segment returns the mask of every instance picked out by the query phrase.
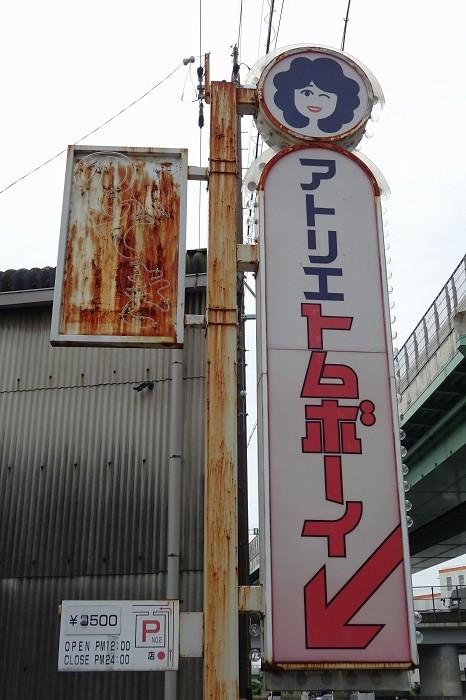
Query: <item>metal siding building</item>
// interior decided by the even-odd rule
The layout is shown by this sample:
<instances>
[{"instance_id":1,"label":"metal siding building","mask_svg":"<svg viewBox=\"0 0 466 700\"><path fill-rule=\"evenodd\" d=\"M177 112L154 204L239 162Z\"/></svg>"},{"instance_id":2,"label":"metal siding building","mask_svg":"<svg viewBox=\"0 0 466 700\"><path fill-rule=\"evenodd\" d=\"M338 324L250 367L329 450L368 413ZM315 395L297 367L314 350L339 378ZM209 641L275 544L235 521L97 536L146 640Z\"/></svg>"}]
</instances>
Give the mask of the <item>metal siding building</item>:
<instances>
[{"instance_id":1,"label":"metal siding building","mask_svg":"<svg viewBox=\"0 0 466 700\"><path fill-rule=\"evenodd\" d=\"M0 697L34 700L85 700L107 697L113 700L149 697L159 700L163 697L164 673L122 672L57 673L60 619L57 609L63 599L162 599L166 597L167 561L167 497L169 462L169 428L172 349L54 348L50 345L51 304L54 270L47 269L0 272ZM205 362L205 332L201 329L187 328L183 353L184 446L182 465L180 589L181 612L202 611ZM187 256L186 314L205 313L205 257ZM202 698L202 659L180 659L178 698ZM154 389L132 390L147 379L154 383Z\"/></svg>"}]
</instances>

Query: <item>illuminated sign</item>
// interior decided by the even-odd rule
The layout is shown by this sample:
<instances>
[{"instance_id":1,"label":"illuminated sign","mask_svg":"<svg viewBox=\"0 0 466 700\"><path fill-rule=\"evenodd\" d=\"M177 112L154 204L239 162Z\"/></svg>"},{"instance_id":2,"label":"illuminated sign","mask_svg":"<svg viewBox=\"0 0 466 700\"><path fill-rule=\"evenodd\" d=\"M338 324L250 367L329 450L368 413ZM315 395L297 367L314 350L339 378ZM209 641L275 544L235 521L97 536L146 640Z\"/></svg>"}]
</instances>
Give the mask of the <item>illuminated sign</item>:
<instances>
[{"instance_id":1,"label":"illuminated sign","mask_svg":"<svg viewBox=\"0 0 466 700\"><path fill-rule=\"evenodd\" d=\"M186 150L132 148L128 149L81 147L70 147L68 157L52 325L51 343L57 345L179 346L183 343L187 159Z\"/></svg>"},{"instance_id":2,"label":"illuminated sign","mask_svg":"<svg viewBox=\"0 0 466 700\"><path fill-rule=\"evenodd\" d=\"M383 100L380 88L375 80L361 64L345 54L322 47L309 47L285 50L271 60L262 72L258 82L259 110L256 122L259 130L265 141L270 144L294 144L308 141L333 142L351 149L360 141L374 104Z\"/></svg>"},{"instance_id":3,"label":"illuminated sign","mask_svg":"<svg viewBox=\"0 0 466 700\"><path fill-rule=\"evenodd\" d=\"M388 302L378 184L364 162L336 146L315 144L291 147L277 154L265 168L260 184L261 266L260 289L262 314L261 403L264 436L262 469L265 494L265 522L261 532L267 541L265 581L266 599L265 662L279 668L412 668L416 655L409 575L407 535Z\"/></svg>"}]
</instances>

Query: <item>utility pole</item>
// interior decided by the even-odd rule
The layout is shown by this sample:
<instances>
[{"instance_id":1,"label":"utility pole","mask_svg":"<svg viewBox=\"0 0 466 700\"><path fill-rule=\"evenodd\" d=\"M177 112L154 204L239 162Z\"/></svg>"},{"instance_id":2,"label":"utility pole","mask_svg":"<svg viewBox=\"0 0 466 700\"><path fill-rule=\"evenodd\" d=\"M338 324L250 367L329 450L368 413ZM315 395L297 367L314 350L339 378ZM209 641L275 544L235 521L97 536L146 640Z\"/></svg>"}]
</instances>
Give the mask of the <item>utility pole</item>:
<instances>
[{"instance_id":1,"label":"utility pole","mask_svg":"<svg viewBox=\"0 0 466 700\"><path fill-rule=\"evenodd\" d=\"M237 700L239 696L238 545L237 460L237 327L238 319L237 296L237 242L236 238L238 209L237 183L238 173L238 142L237 113L252 113L255 106L255 90L240 89L235 82L213 82L208 89L211 111L209 182L209 221L207 311L207 383L204 566L204 700Z\"/></svg>"},{"instance_id":2,"label":"utility pole","mask_svg":"<svg viewBox=\"0 0 466 700\"><path fill-rule=\"evenodd\" d=\"M247 444L246 365L244 302L244 273L237 271L237 304L238 310L237 355L238 447L237 475L238 487L238 580L239 586L249 586L249 542L248 497ZM249 624L249 617L246 613L239 616L239 697L248 700L251 696L251 666L249 658L250 645ZM236 188L237 202L237 217L236 240L239 245L243 242L242 179L241 116L236 114L237 174L237 184ZM240 87L240 79L239 72L240 68L238 47L234 45L232 52L233 63L231 81Z\"/></svg>"},{"instance_id":3,"label":"utility pole","mask_svg":"<svg viewBox=\"0 0 466 700\"><path fill-rule=\"evenodd\" d=\"M236 283L237 256L236 239L237 207L236 184L237 163L236 132L236 84L229 82L213 82L211 86L211 115L209 189L209 225L207 307L207 395L204 562L204 700L236 700L238 696L238 627L237 520L237 374L236 351L237 322Z\"/></svg>"}]
</instances>

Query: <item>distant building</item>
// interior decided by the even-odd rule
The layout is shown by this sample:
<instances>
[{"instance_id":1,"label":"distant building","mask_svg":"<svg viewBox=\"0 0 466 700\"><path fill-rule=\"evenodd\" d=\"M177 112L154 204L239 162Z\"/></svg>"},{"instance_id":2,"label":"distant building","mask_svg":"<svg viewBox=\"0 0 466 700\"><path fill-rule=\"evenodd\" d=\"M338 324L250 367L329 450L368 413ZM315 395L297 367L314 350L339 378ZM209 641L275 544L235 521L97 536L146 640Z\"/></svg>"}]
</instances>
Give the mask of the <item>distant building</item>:
<instances>
[{"instance_id":1,"label":"distant building","mask_svg":"<svg viewBox=\"0 0 466 700\"><path fill-rule=\"evenodd\" d=\"M432 587L433 589L437 588L437 590L432 590L426 593L413 595L414 605L414 609L419 612L437 610L441 609L445 604L445 598L442 597L439 587Z\"/></svg>"},{"instance_id":2,"label":"distant building","mask_svg":"<svg viewBox=\"0 0 466 700\"><path fill-rule=\"evenodd\" d=\"M441 611L449 608L450 600L452 593L456 593L458 589L466 587L466 565L451 567L439 569L439 584L434 586L415 587L413 590L414 607L418 612L427 611Z\"/></svg>"},{"instance_id":3,"label":"distant building","mask_svg":"<svg viewBox=\"0 0 466 700\"><path fill-rule=\"evenodd\" d=\"M455 589L455 587L466 587L466 566L463 565L449 568L439 569L439 573L440 587L443 588L450 592Z\"/></svg>"}]
</instances>

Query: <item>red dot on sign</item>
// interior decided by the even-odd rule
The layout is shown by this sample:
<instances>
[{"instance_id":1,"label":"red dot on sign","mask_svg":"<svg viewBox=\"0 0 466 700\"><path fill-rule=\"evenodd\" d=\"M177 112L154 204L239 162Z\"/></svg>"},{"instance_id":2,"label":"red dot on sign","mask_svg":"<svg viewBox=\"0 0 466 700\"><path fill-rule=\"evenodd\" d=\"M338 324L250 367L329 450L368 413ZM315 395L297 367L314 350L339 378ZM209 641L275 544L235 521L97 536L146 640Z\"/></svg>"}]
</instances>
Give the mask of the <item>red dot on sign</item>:
<instances>
[{"instance_id":1,"label":"red dot on sign","mask_svg":"<svg viewBox=\"0 0 466 700\"><path fill-rule=\"evenodd\" d=\"M163 651L159 651L157 654L158 659L163 660L165 657L165 652Z\"/></svg>"},{"instance_id":2,"label":"red dot on sign","mask_svg":"<svg viewBox=\"0 0 466 700\"><path fill-rule=\"evenodd\" d=\"M373 402L369 400L363 400L360 404L360 409L362 413L360 420L363 425L369 427L375 424L376 420L374 414L375 406Z\"/></svg>"}]
</instances>

